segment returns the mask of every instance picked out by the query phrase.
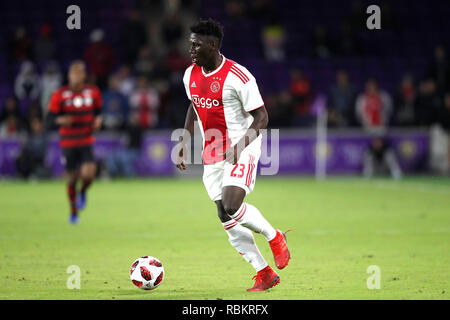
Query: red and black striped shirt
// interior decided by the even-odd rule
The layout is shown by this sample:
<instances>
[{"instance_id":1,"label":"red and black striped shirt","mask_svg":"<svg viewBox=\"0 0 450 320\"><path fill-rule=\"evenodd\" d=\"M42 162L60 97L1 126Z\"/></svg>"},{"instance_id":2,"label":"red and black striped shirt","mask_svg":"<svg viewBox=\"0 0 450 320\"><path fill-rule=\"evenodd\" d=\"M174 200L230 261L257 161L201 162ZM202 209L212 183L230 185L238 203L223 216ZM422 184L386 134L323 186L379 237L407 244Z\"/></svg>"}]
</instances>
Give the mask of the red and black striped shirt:
<instances>
[{"instance_id":1,"label":"red and black striped shirt","mask_svg":"<svg viewBox=\"0 0 450 320\"><path fill-rule=\"evenodd\" d=\"M61 137L60 144L61 148L68 148L94 144L93 130L94 120L97 114L99 114L102 104L101 92L96 86L85 84L82 90L78 92L72 91L68 86L64 86L54 92L51 98L49 106L49 112L56 116L65 115L69 115L73 117L71 126L61 126L59 132Z\"/></svg>"}]
</instances>

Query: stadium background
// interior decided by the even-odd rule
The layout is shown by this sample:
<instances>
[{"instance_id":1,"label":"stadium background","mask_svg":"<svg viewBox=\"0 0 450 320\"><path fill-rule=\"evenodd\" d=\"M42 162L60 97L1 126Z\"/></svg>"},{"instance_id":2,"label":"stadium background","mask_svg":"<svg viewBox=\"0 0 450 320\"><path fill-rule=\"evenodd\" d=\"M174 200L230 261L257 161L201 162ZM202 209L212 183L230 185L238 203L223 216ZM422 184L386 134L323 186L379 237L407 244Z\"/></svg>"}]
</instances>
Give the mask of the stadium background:
<instances>
[{"instance_id":1,"label":"stadium background","mask_svg":"<svg viewBox=\"0 0 450 320\"><path fill-rule=\"evenodd\" d=\"M0 3L0 299L315 299L448 299L450 252L448 156L449 105L449 62L443 53L449 49L450 3L443 1L277 1L273 0L249 1L33 1L17 0ZM251 286L253 271L230 246L200 179L201 165L191 166L187 173L179 174L170 160L172 130L182 127L188 103L180 77L189 62L186 39L189 25L199 18L215 17L226 26L222 54L246 66L255 75L270 115L270 128L280 129L280 168L276 177L258 177L255 191L246 200L255 204L275 227L296 230L288 234L292 259L288 268L280 271L281 284L263 295L250 295L244 290ZM90 72L89 80L102 87L104 127L96 136L95 152L101 166L100 177L89 191L87 208L80 214L80 226L66 223L69 213L57 134L43 132L39 121L45 118L48 97L65 79L70 61L85 58ZM405 175L361 180L366 151L372 138L385 135ZM128 277L130 264L136 257L153 254L163 262L167 276L162 287L148 294L134 288ZM381 9L381 30L368 30L365 26L367 5L378 4ZM68 30L66 8L73 3L81 7L81 30ZM67 267L75 264L81 268L81 290L67 290ZM366 284L368 266L373 265L381 267L381 290L370 290ZM363 96L369 78L375 78L383 92ZM337 71L346 69L351 86L336 87ZM255 235L259 249L272 265L271 252L263 238ZM324 164L329 178L318 182L312 176L323 173ZM320 145L325 132L321 122L327 114L326 145ZM362 125L360 115L373 119ZM358 97L360 108L367 113L356 113ZM137 125L129 122L139 114Z\"/></svg>"},{"instance_id":2,"label":"stadium background","mask_svg":"<svg viewBox=\"0 0 450 320\"><path fill-rule=\"evenodd\" d=\"M280 174L314 174L317 165L316 128L318 115L324 110L328 110L327 172L333 174L362 174L364 154L373 136L386 136L404 172L448 174L448 136L450 107L449 82L449 64L445 54L448 44L448 26L445 22L450 6L443 1L386 1L377 3L382 11L381 30L369 30L366 26L368 1L348 1L338 4L331 1L306 1L298 2L261 0L248 1L115 1L105 6L100 1L80 1L82 30L68 30L66 26L68 1L19 1L3 3L1 9L0 109L0 131L2 150L0 157L0 173L5 177L38 177L59 176L63 172L58 144L54 135L32 138L32 118L45 119L49 97L54 90L67 81L67 67L72 60L82 58L88 63L89 81L100 86L104 100L103 114L105 121L102 132L98 134L96 152L104 176L137 175L170 175L177 174L169 162L172 143L168 138L173 129L183 127L188 101L183 90L181 78L185 67L190 64L186 39L191 24L201 17L212 17L222 22L226 30L222 51L226 57L237 60L255 75L270 115L269 128L281 128L280 159ZM357 98L363 101L367 83L371 78L378 82L379 90L372 112L367 99L362 102L361 113L357 112ZM132 114L137 114L136 123L143 135L135 134L128 143ZM43 164L31 166L23 158L29 157ZM134 152L115 152L131 146ZM363 122L362 113L370 120ZM349 83L340 87L338 81Z\"/></svg>"}]
</instances>

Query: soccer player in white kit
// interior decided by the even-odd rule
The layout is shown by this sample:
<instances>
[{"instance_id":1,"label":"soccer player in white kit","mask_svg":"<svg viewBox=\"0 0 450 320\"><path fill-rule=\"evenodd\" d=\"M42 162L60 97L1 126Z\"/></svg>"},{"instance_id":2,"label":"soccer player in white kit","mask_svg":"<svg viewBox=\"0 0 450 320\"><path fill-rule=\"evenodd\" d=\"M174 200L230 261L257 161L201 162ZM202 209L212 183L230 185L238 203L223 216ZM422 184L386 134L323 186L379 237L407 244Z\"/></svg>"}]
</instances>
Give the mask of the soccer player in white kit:
<instances>
[{"instance_id":1,"label":"soccer player in white kit","mask_svg":"<svg viewBox=\"0 0 450 320\"><path fill-rule=\"evenodd\" d=\"M183 80L187 95L191 102L186 115L185 134L182 138L176 166L181 170L187 169L183 151L194 131L194 120L197 119L203 139L203 152L202 156L204 165L203 181L209 196L217 205L218 215L233 247L254 267L257 273L254 286L246 291L262 291L277 285L280 281L279 275L269 266L257 247L252 232L261 233L269 243L277 268L282 269L288 264L290 257L285 234L273 228L256 207L244 201L245 196L254 189L258 161L261 153L261 137L259 130L267 128L268 116L255 79L246 68L223 56L220 51L223 35L223 27L217 22L209 18L208 20L201 20L190 28L190 53L193 64L186 69Z\"/></svg>"}]
</instances>

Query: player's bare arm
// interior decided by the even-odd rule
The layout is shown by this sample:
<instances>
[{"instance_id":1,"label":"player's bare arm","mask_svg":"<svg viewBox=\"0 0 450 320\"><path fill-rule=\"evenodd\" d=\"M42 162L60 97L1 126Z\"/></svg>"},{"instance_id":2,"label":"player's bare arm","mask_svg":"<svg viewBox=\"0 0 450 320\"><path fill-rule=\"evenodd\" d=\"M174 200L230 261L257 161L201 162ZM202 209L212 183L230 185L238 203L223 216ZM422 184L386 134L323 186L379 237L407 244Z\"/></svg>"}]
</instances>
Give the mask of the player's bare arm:
<instances>
[{"instance_id":1,"label":"player's bare arm","mask_svg":"<svg viewBox=\"0 0 450 320\"><path fill-rule=\"evenodd\" d=\"M176 166L179 170L183 171L187 169L187 167L185 161L185 156L183 151L186 147L192 136L194 131L194 124L195 116L192 103L191 103L187 111L186 116L184 129L185 129L183 136L181 138L180 149L178 152L178 154Z\"/></svg>"},{"instance_id":2,"label":"player's bare arm","mask_svg":"<svg viewBox=\"0 0 450 320\"><path fill-rule=\"evenodd\" d=\"M95 117L94 121L93 128L95 131L100 130L102 123L102 116L99 115Z\"/></svg>"},{"instance_id":3,"label":"player's bare arm","mask_svg":"<svg viewBox=\"0 0 450 320\"><path fill-rule=\"evenodd\" d=\"M234 164L237 162L242 151L244 149L259 136L261 129L267 128L268 122L268 114L265 105L259 108L250 112L254 119L253 122L243 137L235 144L233 148L229 148L225 153L226 161Z\"/></svg>"},{"instance_id":4,"label":"player's bare arm","mask_svg":"<svg viewBox=\"0 0 450 320\"><path fill-rule=\"evenodd\" d=\"M55 119L55 123L60 126L71 126L72 122L72 116L66 115L60 115L62 116L57 116Z\"/></svg>"}]
</instances>

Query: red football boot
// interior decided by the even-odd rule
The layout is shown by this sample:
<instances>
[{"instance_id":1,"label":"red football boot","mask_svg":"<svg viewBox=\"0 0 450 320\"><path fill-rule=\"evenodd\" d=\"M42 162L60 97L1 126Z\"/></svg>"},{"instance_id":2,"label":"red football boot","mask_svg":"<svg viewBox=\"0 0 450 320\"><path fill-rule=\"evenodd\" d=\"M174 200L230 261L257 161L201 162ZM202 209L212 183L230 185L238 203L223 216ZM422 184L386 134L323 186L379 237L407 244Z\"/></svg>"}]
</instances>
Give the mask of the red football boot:
<instances>
[{"instance_id":1,"label":"red football boot","mask_svg":"<svg viewBox=\"0 0 450 320\"><path fill-rule=\"evenodd\" d=\"M280 283L280 278L276 272L269 266L268 266L256 273L258 274L251 279L256 279L254 286L251 288L247 289L247 291L263 291L273 287Z\"/></svg>"},{"instance_id":2,"label":"red football boot","mask_svg":"<svg viewBox=\"0 0 450 320\"><path fill-rule=\"evenodd\" d=\"M277 229L277 233L274 239L268 242L270 246L274 257L275 263L278 269L282 269L287 266L290 259L290 253L287 246L287 241L285 233L282 232L278 230Z\"/></svg>"}]
</instances>

